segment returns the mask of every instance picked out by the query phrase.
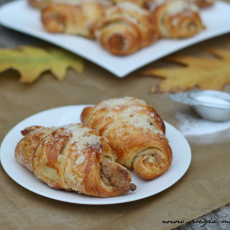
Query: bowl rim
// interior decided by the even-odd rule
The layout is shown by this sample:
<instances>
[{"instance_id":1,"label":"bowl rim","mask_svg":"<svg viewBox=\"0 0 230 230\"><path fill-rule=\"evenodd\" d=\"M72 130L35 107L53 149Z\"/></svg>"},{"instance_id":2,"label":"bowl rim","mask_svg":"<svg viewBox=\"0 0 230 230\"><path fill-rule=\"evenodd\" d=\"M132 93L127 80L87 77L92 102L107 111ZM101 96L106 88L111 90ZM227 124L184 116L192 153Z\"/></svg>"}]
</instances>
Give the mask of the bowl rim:
<instances>
[{"instance_id":1,"label":"bowl rim","mask_svg":"<svg viewBox=\"0 0 230 230\"><path fill-rule=\"evenodd\" d=\"M195 107L197 106L201 106L216 109L230 110L230 105L222 105L214 103L204 102L201 101L196 99L196 96L201 95L211 96L214 97L228 101L230 103L230 95L229 93L221 91L209 90L197 90L190 92L188 96L190 97L189 98L195 102Z\"/></svg>"}]
</instances>

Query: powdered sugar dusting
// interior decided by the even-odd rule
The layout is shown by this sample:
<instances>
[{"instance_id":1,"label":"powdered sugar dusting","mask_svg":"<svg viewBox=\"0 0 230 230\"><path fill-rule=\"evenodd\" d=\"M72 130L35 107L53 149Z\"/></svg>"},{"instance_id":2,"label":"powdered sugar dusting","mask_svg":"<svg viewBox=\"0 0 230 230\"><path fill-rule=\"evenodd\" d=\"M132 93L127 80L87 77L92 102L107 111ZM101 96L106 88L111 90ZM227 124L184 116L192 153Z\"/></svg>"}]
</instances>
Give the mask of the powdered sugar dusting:
<instances>
[{"instance_id":1,"label":"powdered sugar dusting","mask_svg":"<svg viewBox=\"0 0 230 230\"><path fill-rule=\"evenodd\" d=\"M75 160L75 165L78 165L84 162L85 159L84 155L80 155L76 161Z\"/></svg>"},{"instance_id":2,"label":"powdered sugar dusting","mask_svg":"<svg viewBox=\"0 0 230 230\"><path fill-rule=\"evenodd\" d=\"M167 6L167 12L171 15L175 15L181 12L185 11L194 12L198 12L199 10L199 9L196 5L192 4L189 4L188 2L181 0L172 0L174 1L169 1L168 5Z\"/></svg>"},{"instance_id":3,"label":"powdered sugar dusting","mask_svg":"<svg viewBox=\"0 0 230 230\"><path fill-rule=\"evenodd\" d=\"M143 110L144 110L144 108L140 106L135 105L131 105L133 106L127 108L121 112L120 112L116 114L115 115L114 111L109 112L105 117L105 119L112 117L117 121L119 119L127 118L128 117L132 115L137 115L138 113L136 112ZM115 110L117 110L116 107L117 107L116 105Z\"/></svg>"},{"instance_id":4,"label":"powdered sugar dusting","mask_svg":"<svg viewBox=\"0 0 230 230\"><path fill-rule=\"evenodd\" d=\"M210 134L222 131L230 128L230 121L224 122L216 122L207 120L200 118L195 118L181 113L177 113L176 116L179 121L182 121L179 128L181 132L185 135L190 136L195 136L199 135Z\"/></svg>"},{"instance_id":5,"label":"powdered sugar dusting","mask_svg":"<svg viewBox=\"0 0 230 230\"><path fill-rule=\"evenodd\" d=\"M80 124L76 125L71 124L69 125L62 126L65 128L70 132L72 133L72 137L70 139L71 150L75 152L76 153L73 153L78 155L78 159L75 162L76 165L78 165L84 162L85 158L85 156L83 152L83 150L89 147L96 151L96 150L100 152L102 151L100 145L101 147L101 137L99 136L93 135L92 133L88 133L92 130L86 127L82 127Z\"/></svg>"},{"instance_id":6,"label":"powdered sugar dusting","mask_svg":"<svg viewBox=\"0 0 230 230\"><path fill-rule=\"evenodd\" d=\"M229 135L222 135L219 133L224 131L226 132L230 131L230 121L222 122L217 122L211 121L196 117L192 117L192 116L180 113L176 113L176 117L179 121L178 129L186 136L188 136L199 139L200 140L196 140L196 142L205 144L206 143L213 143L220 142L226 139L229 139Z\"/></svg>"},{"instance_id":7,"label":"powdered sugar dusting","mask_svg":"<svg viewBox=\"0 0 230 230\"><path fill-rule=\"evenodd\" d=\"M87 147L89 144L89 146L97 144L101 143L100 142L100 137L95 135L89 134L90 130L89 128L85 127L76 126L70 125L66 125L68 126L63 126L63 127L68 129L72 132L73 136L70 141L72 143L77 143L77 146L76 146L79 151L81 151Z\"/></svg>"},{"instance_id":8,"label":"powdered sugar dusting","mask_svg":"<svg viewBox=\"0 0 230 230\"><path fill-rule=\"evenodd\" d=\"M136 99L132 98L134 97L123 97L125 98L120 98L110 99L103 101L100 105L96 106L95 111L98 111L102 109L103 108L109 109L114 108L112 109L119 110L122 106L126 105L130 105L129 106L133 104L137 105L137 102L143 105L147 105L146 104L144 100Z\"/></svg>"},{"instance_id":9,"label":"powdered sugar dusting","mask_svg":"<svg viewBox=\"0 0 230 230\"><path fill-rule=\"evenodd\" d=\"M167 0L169 1L161 0L156 0L154 1L147 1L148 7L150 11L150 12L154 12L158 7L164 4L166 4L166 13L167 11L170 15L174 15L176 14L188 10L186 11L197 12L199 11L199 8L193 3L192 5L192 1L190 2L182 0Z\"/></svg>"},{"instance_id":10,"label":"powdered sugar dusting","mask_svg":"<svg viewBox=\"0 0 230 230\"><path fill-rule=\"evenodd\" d=\"M130 117L123 120L124 123L126 124L130 124L134 125L135 128L142 128L144 131L148 131L149 130L157 134L159 134L163 135L163 132L157 129L156 128L155 126L151 125L148 121L145 116L137 116L139 115L131 117Z\"/></svg>"},{"instance_id":11,"label":"powdered sugar dusting","mask_svg":"<svg viewBox=\"0 0 230 230\"><path fill-rule=\"evenodd\" d=\"M139 99L136 99L132 97L123 97L125 98L113 99L109 99L104 101L95 107L94 113L103 109L106 109L104 120L105 122L111 118L113 119L113 123L109 124L108 129L113 126L118 122L121 120L126 124L132 125L136 128L140 129L141 127L144 132L151 131L155 133L155 134L159 134L163 135L163 132L159 130L154 126L155 120L155 113L151 111L149 111L146 107L147 103L143 100ZM123 132L124 130L122 127L119 132Z\"/></svg>"}]
</instances>

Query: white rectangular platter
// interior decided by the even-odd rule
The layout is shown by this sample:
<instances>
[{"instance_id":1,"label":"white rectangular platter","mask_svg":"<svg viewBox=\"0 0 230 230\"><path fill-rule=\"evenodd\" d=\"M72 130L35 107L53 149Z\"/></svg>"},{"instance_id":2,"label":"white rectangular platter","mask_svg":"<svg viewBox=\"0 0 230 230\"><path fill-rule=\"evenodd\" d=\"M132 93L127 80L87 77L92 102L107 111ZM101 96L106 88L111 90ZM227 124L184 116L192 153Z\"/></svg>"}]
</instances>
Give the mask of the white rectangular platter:
<instances>
[{"instance_id":1,"label":"white rectangular platter","mask_svg":"<svg viewBox=\"0 0 230 230\"><path fill-rule=\"evenodd\" d=\"M122 57L112 55L105 50L101 48L97 42L78 36L58 34L53 34L46 32L42 25L40 18L40 12L37 10L30 7L25 0L20 0L18 1L13 1L4 5L0 9L0 23L4 26L24 33L47 41L79 55L95 63L111 72L118 77L122 78L133 71L149 63L181 49L202 41L230 32L230 4L223 2L216 2L214 6L201 10L201 17L206 28L206 29L191 38L174 40L172 39L161 39L151 46L144 48L137 52L128 56Z\"/></svg>"}]
</instances>

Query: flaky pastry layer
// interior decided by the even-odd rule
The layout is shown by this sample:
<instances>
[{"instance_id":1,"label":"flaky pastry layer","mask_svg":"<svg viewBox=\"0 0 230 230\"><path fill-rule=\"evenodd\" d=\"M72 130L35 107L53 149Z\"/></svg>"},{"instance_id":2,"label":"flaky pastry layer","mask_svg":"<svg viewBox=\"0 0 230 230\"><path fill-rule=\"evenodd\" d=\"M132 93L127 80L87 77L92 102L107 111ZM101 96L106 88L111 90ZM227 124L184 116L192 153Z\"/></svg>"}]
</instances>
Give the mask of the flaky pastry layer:
<instances>
[{"instance_id":1,"label":"flaky pastry layer","mask_svg":"<svg viewBox=\"0 0 230 230\"><path fill-rule=\"evenodd\" d=\"M196 34L205 28L200 17L198 7L194 4L188 1L180 0L147 0L147 7L152 14L153 21L155 21L161 38L187 38L192 36Z\"/></svg>"},{"instance_id":2,"label":"flaky pastry layer","mask_svg":"<svg viewBox=\"0 0 230 230\"><path fill-rule=\"evenodd\" d=\"M52 188L59 189L71 190L88 195L99 197L107 197L118 196L137 189L135 185L131 183L131 176L128 170L119 164L115 162L113 152L108 143L107 139L99 136L97 131L80 124L72 124L59 127L54 127L48 128L36 126L29 127L22 131L22 134L26 136L19 142L15 150L15 156L18 162L32 171L33 171L36 177L47 184Z\"/></svg>"},{"instance_id":3,"label":"flaky pastry layer","mask_svg":"<svg viewBox=\"0 0 230 230\"><path fill-rule=\"evenodd\" d=\"M153 179L163 174L170 167L172 159L172 152L167 139L165 136L165 127L164 123L156 111L149 105L142 100L126 97L124 98L104 100L94 107L88 107L84 109L81 115L81 120L84 124L97 129L101 136L105 137L109 140L109 144L115 152L117 162L131 169L134 169L135 173L142 178L148 180Z\"/></svg>"}]
</instances>

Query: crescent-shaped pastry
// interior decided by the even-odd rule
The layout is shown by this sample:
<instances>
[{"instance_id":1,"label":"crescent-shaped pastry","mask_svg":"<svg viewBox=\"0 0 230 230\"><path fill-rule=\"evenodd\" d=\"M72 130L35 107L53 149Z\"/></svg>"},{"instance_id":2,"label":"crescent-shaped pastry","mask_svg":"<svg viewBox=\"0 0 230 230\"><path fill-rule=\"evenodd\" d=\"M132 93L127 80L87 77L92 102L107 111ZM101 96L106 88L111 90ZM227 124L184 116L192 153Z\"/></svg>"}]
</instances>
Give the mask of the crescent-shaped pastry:
<instances>
[{"instance_id":1,"label":"crescent-shaped pastry","mask_svg":"<svg viewBox=\"0 0 230 230\"><path fill-rule=\"evenodd\" d=\"M129 2L124 2L126 3L121 3L113 7L107 9L105 19L101 25L96 32L97 39L102 46L104 48L110 52L115 55L125 55L130 54L138 50L143 47L153 44L158 38L158 34L156 26L152 20L151 15L147 10L143 9L137 5Z\"/></svg>"},{"instance_id":2,"label":"crescent-shaped pastry","mask_svg":"<svg viewBox=\"0 0 230 230\"><path fill-rule=\"evenodd\" d=\"M158 177L164 173L170 167L172 159L172 152L167 139L165 136L165 127L164 123L156 111L149 105L142 100L128 97L123 98L105 100L93 107L86 107L81 114L81 119L82 123L98 130L101 136L105 137L109 140L109 144L112 148L117 156L116 161L130 169L134 169L135 173L143 179L150 180Z\"/></svg>"},{"instance_id":3,"label":"crescent-shaped pastry","mask_svg":"<svg viewBox=\"0 0 230 230\"><path fill-rule=\"evenodd\" d=\"M83 2L89 1L93 2L97 2L101 4L102 6L107 7L114 5L112 4L114 3L109 0L28 0L29 5L33 7L38 9L42 9L52 4L56 4L59 3L73 5L78 5Z\"/></svg>"},{"instance_id":4,"label":"crescent-shaped pastry","mask_svg":"<svg viewBox=\"0 0 230 230\"><path fill-rule=\"evenodd\" d=\"M22 134L26 136L19 142L15 150L15 156L18 162L32 171L33 171L36 177L47 184L52 188L59 189L71 190L88 195L99 197L109 197L122 195L132 190L133 192L136 188L135 185L131 183L131 176L128 170L119 164L115 162L113 152L111 148L108 144L106 138L100 137L97 130L89 128L81 124L71 124L66 126L48 128L37 126L31 126L22 131Z\"/></svg>"},{"instance_id":5,"label":"crescent-shaped pastry","mask_svg":"<svg viewBox=\"0 0 230 230\"><path fill-rule=\"evenodd\" d=\"M146 0L111 0L116 4L117 4L125 2L129 2L134 3L142 7L144 5L145 1Z\"/></svg>"},{"instance_id":6,"label":"crescent-shaped pastry","mask_svg":"<svg viewBox=\"0 0 230 230\"><path fill-rule=\"evenodd\" d=\"M152 14L153 19L156 23L161 38L187 38L192 36L196 34L205 28L199 15L199 9L196 5L184 0L146 0L146 5L149 10Z\"/></svg>"},{"instance_id":7,"label":"crescent-shaped pastry","mask_svg":"<svg viewBox=\"0 0 230 230\"><path fill-rule=\"evenodd\" d=\"M99 3L95 1L83 1L76 5L60 3L50 5L46 7L42 10L42 22L46 30L53 33L64 33L68 34L79 35L89 38L94 39L94 32L100 23L103 19L105 14L105 8Z\"/></svg>"},{"instance_id":8,"label":"crescent-shaped pastry","mask_svg":"<svg viewBox=\"0 0 230 230\"><path fill-rule=\"evenodd\" d=\"M199 8L203 8L211 6L217 1L215 0L187 0L190 2L197 5Z\"/></svg>"}]
</instances>

